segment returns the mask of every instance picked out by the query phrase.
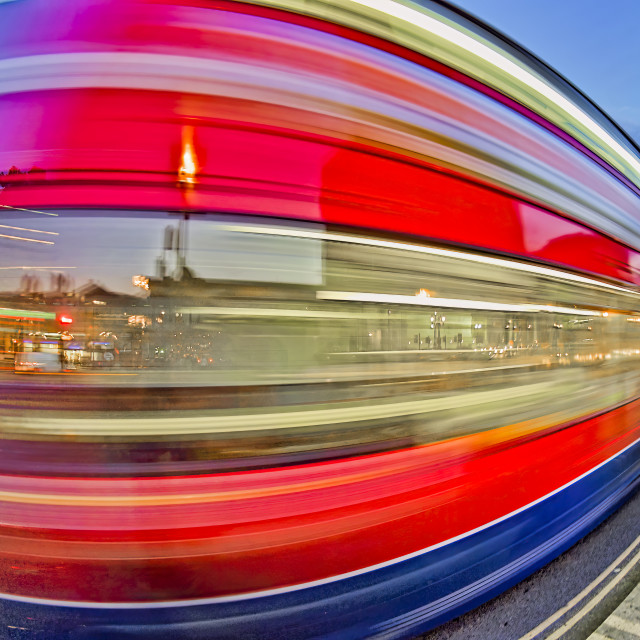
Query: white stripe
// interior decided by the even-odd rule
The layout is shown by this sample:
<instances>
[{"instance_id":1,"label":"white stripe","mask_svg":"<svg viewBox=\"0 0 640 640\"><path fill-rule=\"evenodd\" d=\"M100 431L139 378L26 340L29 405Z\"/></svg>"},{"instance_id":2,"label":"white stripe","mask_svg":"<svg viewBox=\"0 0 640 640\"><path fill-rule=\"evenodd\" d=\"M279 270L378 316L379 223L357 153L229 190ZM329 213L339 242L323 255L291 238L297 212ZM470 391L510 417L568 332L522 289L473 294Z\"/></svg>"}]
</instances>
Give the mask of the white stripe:
<instances>
[{"instance_id":1,"label":"white stripe","mask_svg":"<svg viewBox=\"0 0 640 640\"><path fill-rule=\"evenodd\" d=\"M459 408L491 404L517 398L548 397L556 383L547 381L496 390L469 392L462 397L452 396L362 406L257 414L247 414L178 418L143 418L139 419L123 418L81 419L65 418L21 418L19 423L12 425L13 431L36 431L40 434L56 433L112 436L122 432L129 435L145 433L177 433L181 434L239 432L262 430L290 429L331 424L338 424L415 415Z\"/></svg>"},{"instance_id":2,"label":"white stripe","mask_svg":"<svg viewBox=\"0 0 640 640\"><path fill-rule=\"evenodd\" d=\"M640 443L640 437L638 439L611 457L580 476L542 497L499 518L457 536L415 552L357 570L317 580L279 588L229 596L224 596L178 601L132 602L115 602L111 603L78 601L69 601L38 598L0 593L0 598L12 601L58 606L94 609L145 609L231 603L298 591L309 588L329 584L375 571L418 557L436 549L442 548L509 519L541 503L590 475ZM620 572L616 579L624 573Z\"/></svg>"},{"instance_id":3,"label":"white stripe","mask_svg":"<svg viewBox=\"0 0 640 640\"><path fill-rule=\"evenodd\" d=\"M502 258L497 258L454 250L397 242L344 234L329 233L289 228L274 228L257 225L224 225L223 230L245 233L306 238L396 249L492 265L554 278L617 291L627 294L637 296L639 292L635 290L552 268L535 265Z\"/></svg>"},{"instance_id":4,"label":"white stripe","mask_svg":"<svg viewBox=\"0 0 640 640\"><path fill-rule=\"evenodd\" d=\"M551 312L571 315L592 316L603 316L600 312L585 309L534 304L510 304L477 300L460 299L399 295L393 294L381 294L366 292L328 291L316 291L316 298L320 300L364 302L446 308L532 313L541 312Z\"/></svg>"},{"instance_id":5,"label":"white stripe","mask_svg":"<svg viewBox=\"0 0 640 640\"><path fill-rule=\"evenodd\" d=\"M545 98L575 119L606 146L626 160L636 173L634 180L637 185L640 171L640 161L611 136L608 132L570 100L543 80L518 64L509 57L475 39L459 30L454 25L446 24L420 11L391 0L352 0L356 3L365 6L368 10L374 9L422 29L455 45L480 59L484 64L489 63L501 72L508 74Z\"/></svg>"},{"instance_id":6,"label":"white stripe","mask_svg":"<svg viewBox=\"0 0 640 640\"><path fill-rule=\"evenodd\" d=\"M268 308L242 307L238 308L228 307L202 307L179 307L175 308L175 312L195 316L219 316L282 317L307 318L313 319L320 318L347 319L353 318L364 319L380 319L380 313L366 313L342 311L331 311L315 310Z\"/></svg>"},{"instance_id":7,"label":"white stripe","mask_svg":"<svg viewBox=\"0 0 640 640\"><path fill-rule=\"evenodd\" d=\"M532 311L529 305L519 304L489 303L484 301L426 297L389 294L380 294L364 292L334 291L316 291L316 299L321 300L363 302L370 302L386 304L400 304L405 305L437 307L482 310L523 312Z\"/></svg>"}]
</instances>

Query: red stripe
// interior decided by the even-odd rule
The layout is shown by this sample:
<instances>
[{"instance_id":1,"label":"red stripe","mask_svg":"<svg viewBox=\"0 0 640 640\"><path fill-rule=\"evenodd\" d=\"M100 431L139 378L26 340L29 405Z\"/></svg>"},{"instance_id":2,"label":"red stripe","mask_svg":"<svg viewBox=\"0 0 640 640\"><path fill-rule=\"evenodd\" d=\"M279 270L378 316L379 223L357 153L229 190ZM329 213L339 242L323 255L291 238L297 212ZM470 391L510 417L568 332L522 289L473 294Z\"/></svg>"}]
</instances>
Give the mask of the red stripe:
<instances>
[{"instance_id":1,"label":"red stripe","mask_svg":"<svg viewBox=\"0 0 640 640\"><path fill-rule=\"evenodd\" d=\"M609 458L640 436L640 400L590 420L537 437L494 443L496 432L488 432L410 450L294 468L195 478L131 479L131 495L146 486L181 496L196 484L215 486L217 492L242 487L289 486L289 492L277 496L217 502L198 506L183 504L170 507L79 508L3 503L4 521L32 519L31 527L3 527L0 560L0 591L49 598L107 601L196 598L278 587L314 580L373 565L446 540L494 520L545 495ZM354 483L294 493L295 485L313 478L342 480L352 472L376 472L377 476ZM67 479L35 479L45 492L49 486L75 482ZM120 480L103 480L104 492L111 492ZM55 531L42 528L47 519L64 530ZM95 530L78 531L92 521ZM132 531L117 530L126 523ZM157 530L147 533L149 525Z\"/></svg>"},{"instance_id":2,"label":"red stripe","mask_svg":"<svg viewBox=\"0 0 640 640\"><path fill-rule=\"evenodd\" d=\"M118 208L217 210L308 220L411 235L525 257L620 280L640 284L640 272L628 265L640 264L640 254L576 222L415 159L357 143L340 141L316 134L297 132L264 125L239 125L219 121L199 131L198 144L204 149L216 149L208 158L207 171L200 178L199 189L187 196L175 187L175 177L168 168L179 165L169 140L180 140L180 124L151 118L144 126L134 120L116 118L135 103L135 109L166 113L177 107L175 95L144 92L85 91L81 92L54 92L40 97L53 122L60 111L74 115L75 128L62 139L55 127L42 134L41 146L67 149L47 173L15 177L22 182L19 189L9 187L2 192L2 203L14 206L39 207L85 206L87 202ZM106 135L132 146L116 152L122 155L122 171L114 170L113 152L104 151ZM62 171L56 170L80 161L82 147L92 149L88 167ZM93 119L109 111L115 119L114 129L98 127ZM33 98L21 97L16 113Z\"/></svg>"}]
</instances>

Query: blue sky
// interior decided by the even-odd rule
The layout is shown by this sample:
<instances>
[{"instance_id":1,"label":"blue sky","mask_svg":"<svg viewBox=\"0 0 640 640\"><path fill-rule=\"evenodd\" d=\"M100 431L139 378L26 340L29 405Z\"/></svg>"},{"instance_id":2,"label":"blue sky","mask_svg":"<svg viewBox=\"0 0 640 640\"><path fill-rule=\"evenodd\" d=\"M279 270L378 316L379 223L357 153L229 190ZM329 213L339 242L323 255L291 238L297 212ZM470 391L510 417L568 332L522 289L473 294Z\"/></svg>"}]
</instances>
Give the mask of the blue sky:
<instances>
[{"instance_id":1,"label":"blue sky","mask_svg":"<svg viewBox=\"0 0 640 640\"><path fill-rule=\"evenodd\" d=\"M495 27L549 64L591 98L640 144L640 0L510 0L453 0L456 5Z\"/></svg>"}]
</instances>

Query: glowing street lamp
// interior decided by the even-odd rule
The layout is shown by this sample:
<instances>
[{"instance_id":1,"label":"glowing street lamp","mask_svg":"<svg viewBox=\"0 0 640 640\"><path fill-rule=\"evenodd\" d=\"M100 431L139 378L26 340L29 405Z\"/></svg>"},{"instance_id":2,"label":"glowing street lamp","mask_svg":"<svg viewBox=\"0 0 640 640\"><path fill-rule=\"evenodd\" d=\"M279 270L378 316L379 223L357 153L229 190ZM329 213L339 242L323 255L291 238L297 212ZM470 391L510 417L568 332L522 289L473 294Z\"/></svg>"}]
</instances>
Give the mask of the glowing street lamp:
<instances>
[{"instance_id":1,"label":"glowing street lamp","mask_svg":"<svg viewBox=\"0 0 640 640\"><path fill-rule=\"evenodd\" d=\"M197 162L193 142L193 127L185 127L183 130L181 165L178 171L178 181L181 186L188 187L192 187L195 183L195 176L197 172Z\"/></svg>"},{"instance_id":2,"label":"glowing street lamp","mask_svg":"<svg viewBox=\"0 0 640 640\"><path fill-rule=\"evenodd\" d=\"M132 284L137 287L141 288L148 291L150 287L149 282L149 278L145 276L141 275L134 275L132 278Z\"/></svg>"}]
</instances>

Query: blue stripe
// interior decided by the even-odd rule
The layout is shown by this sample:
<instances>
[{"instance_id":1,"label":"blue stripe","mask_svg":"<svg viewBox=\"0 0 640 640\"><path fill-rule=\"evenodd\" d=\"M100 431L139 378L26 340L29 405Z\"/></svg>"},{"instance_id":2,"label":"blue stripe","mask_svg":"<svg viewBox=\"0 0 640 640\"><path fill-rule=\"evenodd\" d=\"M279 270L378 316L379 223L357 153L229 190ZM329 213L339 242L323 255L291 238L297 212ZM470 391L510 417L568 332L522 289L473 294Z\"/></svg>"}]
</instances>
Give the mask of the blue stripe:
<instances>
[{"instance_id":1,"label":"blue stripe","mask_svg":"<svg viewBox=\"0 0 640 640\"><path fill-rule=\"evenodd\" d=\"M281 638L289 640L320 637L335 640L362 638L390 639L415 636L477 606L517 583L564 551L611 514L640 482L640 446L639 442L591 473L546 499L504 520L464 538L416 557L382 568L338 581L289 592L233 602L147 609L99 609L53 606L1 600L2 620L16 627L8 638L58 640L131 638L189 640Z\"/></svg>"}]
</instances>

